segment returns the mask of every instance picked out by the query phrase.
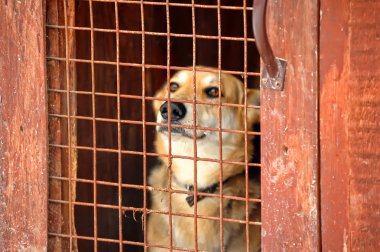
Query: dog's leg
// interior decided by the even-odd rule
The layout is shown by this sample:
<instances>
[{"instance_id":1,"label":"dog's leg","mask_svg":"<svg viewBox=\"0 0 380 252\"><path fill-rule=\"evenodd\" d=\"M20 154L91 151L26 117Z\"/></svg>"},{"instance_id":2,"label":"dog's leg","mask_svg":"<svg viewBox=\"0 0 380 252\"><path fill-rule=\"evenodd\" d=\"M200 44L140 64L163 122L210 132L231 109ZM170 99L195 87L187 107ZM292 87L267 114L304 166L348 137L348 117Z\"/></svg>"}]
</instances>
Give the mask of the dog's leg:
<instances>
[{"instance_id":1,"label":"dog's leg","mask_svg":"<svg viewBox=\"0 0 380 252\"><path fill-rule=\"evenodd\" d=\"M169 246L168 227L168 215L152 213L148 215L147 230L147 234L148 244L152 245ZM167 188L167 168L163 165L162 165L155 168L152 172L149 178L149 184L154 187L159 188ZM163 192L157 190L155 191L151 191L151 200L152 204L151 209L163 211L167 211L167 193ZM147 251L154 252L159 252L168 251L168 249L150 247Z\"/></svg>"}]
</instances>

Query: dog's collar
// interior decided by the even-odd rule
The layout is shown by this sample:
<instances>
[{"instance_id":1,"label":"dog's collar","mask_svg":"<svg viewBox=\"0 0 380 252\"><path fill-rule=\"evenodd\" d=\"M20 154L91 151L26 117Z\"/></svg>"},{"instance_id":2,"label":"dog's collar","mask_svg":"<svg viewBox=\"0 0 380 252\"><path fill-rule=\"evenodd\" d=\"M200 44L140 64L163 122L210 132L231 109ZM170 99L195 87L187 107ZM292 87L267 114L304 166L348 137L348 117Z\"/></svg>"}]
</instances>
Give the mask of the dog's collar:
<instances>
[{"instance_id":1,"label":"dog's collar","mask_svg":"<svg viewBox=\"0 0 380 252\"><path fill-rule=\"evenodd\" d=\"M206 193L215 193L215 192L218 188L220 183L218 182L216 183L211 185L211 186L204 188L199 188L198 187L197 192ZM190 195L186 197L186 201L191 208L194 204L194 195ZM193 192L194 190L194 186L192 185L187 185L185 186L187 190ZM197 202L201 201L203 199L208 196L203 196L197 195ZM223 181L223 185L229 181L231 177L230 177Z\"/></svg>"},{"instance_id":2,"label":"dog's collar","mask_svg":"<svg viewBox=\"0 0 380 252\"><path fill-rule=\"evenodd\" d=\"M204 188L199 188L198 187L197 192L206 193L215 193L215 192L219 187L219 182L213 184L208 187ZM191 208L194 204L194 195L190 195L186 197L186 201ZM231 178L241 175L245 174L245 171L241 172L243 173L239 173L231 176L224 180L223 181L223 185L227 183ZM194 190L194 186L192 185L185 185L183 186L187 189L186 190L193 192ZM208 196L205 196L197 195L197 202L207 197ZM178 180L173 174L173 177L172 177L176 182L175 183L179 184L178 181Z\"/></svg>"}]
</instances>

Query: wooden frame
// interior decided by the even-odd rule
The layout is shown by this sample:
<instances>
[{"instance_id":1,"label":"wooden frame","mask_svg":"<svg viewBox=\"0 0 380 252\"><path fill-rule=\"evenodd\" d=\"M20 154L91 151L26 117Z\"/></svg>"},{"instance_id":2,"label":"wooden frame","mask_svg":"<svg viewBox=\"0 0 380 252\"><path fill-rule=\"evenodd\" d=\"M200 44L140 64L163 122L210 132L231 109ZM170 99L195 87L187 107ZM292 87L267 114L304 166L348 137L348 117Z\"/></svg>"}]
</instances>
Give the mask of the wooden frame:
<instances>
[{"instance_id":1,"label":"wooden frame","mask_svg":"<svg viewBox=\"0 0 380 252\"><path fill-rule=\"evenodd\" d=\"M375 1L326 1L297 1L285 0L279 2L269 1L268 19L270 39L276 55L287 59L289 64L284 93L264 89L262 106L263 202L263 249L269 251L285 249L294 250L329 250L333 251L376 250L380 248L380 224L378 197L380 193L379 178L380 133L378 120L380 83L379 78L380 61L379 36L380 4ZM44 1L20 2L8 0L0 4L0 119L0 251L25 249L39 251L47 251L48 144L44 14Z\"/></svg>"},{"instance_id":2,"label":"wooden frame","mask_svg":"<svg viewBox=\"0 0 380 252\"><path fill-rule=\"evenodd\" d=\"M380 188L380 126L379 122L380 114L380 73L380 28L379 24L380 16L380 1L328 1L321 1L321 11L322 15L320 27L320 141L321 165L321 229L322 249L332 251L378 251L380 247L380 206L379 202ZM323 34L334 34L334 36L323 36Z\"/></svg>"},{"instance_id":3,"label":"wooden frame","mask_svg":"<svg viewBox=\"0 0 380 252\"><path fill-rule=\"evenodd\" d=\"M48 176L47 119L47 107L45 55L44 8L43 1L1 1L0 8L0 93L0 231L0 251L18 251L22 250L41 251L46 251L47 245L47 214Z\"/></svg>"},{"instance_id":4,"label":"wooden frame","mask_svg":"<svg viewBox=\"0 0 380 252\"><path fill-rule=\"evenodd\" d=\"M319 183L318 138L318 24L319 15L318 1L286 0L278 2L268 1L268 14L269 36L275 55L288 61L285 83L285 89L281 92L268 89L262 89L261 125L262 133L262 220L263 224L262 237L263 251L279 251L283 250L310 251L318 250L320 246L319 237L319 210L318 187Z\"/></svg>"}]
</instances>

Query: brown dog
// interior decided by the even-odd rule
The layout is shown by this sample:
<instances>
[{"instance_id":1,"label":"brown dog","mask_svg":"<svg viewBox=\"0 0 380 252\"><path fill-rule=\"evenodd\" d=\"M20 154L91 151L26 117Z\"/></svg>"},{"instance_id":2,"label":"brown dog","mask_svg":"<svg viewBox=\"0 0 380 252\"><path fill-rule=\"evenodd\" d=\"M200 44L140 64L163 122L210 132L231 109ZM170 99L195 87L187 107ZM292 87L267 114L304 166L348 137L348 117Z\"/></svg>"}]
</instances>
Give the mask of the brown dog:
<instances>
[{"instance_id":1,"label":"brown dog","mask_svg":"<svg viewBox=\"0 0 380 252\"><path fill-rule=\"evenodd\" d=\"M167 189L168 185L169 172L171 172L171 189L192 192L194 188L194 153L194 141L196 141L196 149L197 157L219 160L220 156L219 144L222 144L222 160L245 162L245 134L222 132L222 143L219 143L219 131L197 129L194 140L194 130L190 128L181 128L171 126L171 155L191 157L189 158L173 158L170 166L168 158L161 158L161 164L153 170L149 178L149 184L155 187ZM220 91L218 86L218 74L204 71L197 71L195 76L196 98L198 102L211 102L216 104L196 104L196 126L218 129L219 125L219 109L218 104L220 92L222 103L244 104L244 88L242 82L233 76L226 74L221 75ZM194 80L192 71L181 71L176 73L170 81L171 99L188 100L189 103L176 102L172 101L170 110L167 102L161 101L154 101L154 108L157 118L157 122L167 124L170 117L171 125L184 125L193 126L193 112L194 108L192 102L194 91L193 86ZM197 239L198 249L210 251L220 251L221 247L220 234L220 224L218 218L220 214L220 198L216 197L197 196L197 203L197 223ZM195 249L194 226L194 196L182 193L173 193L171 198L172 222L172 247ZM221 113L221 123L222 129L244 130L246 121L250 131L254 123L258 123L260 119L259 109L247 108L247 120L245 117L245 111L243 107L222 106ZM197 192L202 192L219 194L220 181L220 162L197 161ZM245 188L245 166L223 163L223 195L246 197ZM148 219L148 244L169 247L169 218L167 214L151 213ZM234 222L223 221L223 242L225 251L246 251L246 225ZM246 221L246 204L244 200L223 199L223 218ZM168 126L157 126L157 132L155 145L158 153L169 154ZM154 190L152 194L152 210L169 211L169 201L167 192ZM250 251L260 251L260 226L250 225ZM248 206L249 217L250 221L260 221L260 207L256 204L251 202ZM247 97L247 104L254 105L259 105L259 90L248 90ZM260 188L257 182L249 181L249 198L260 198ZM157 94L156 97L164 98L168 96L166 84ZM248 136L248 153L253 154L252 136ZM150 251L168 251L168 249L150 247ZM201 217L214 217L214 219L206 219ZM183 213L187 216L177 216Z\"/></svg>"}]
</instances>

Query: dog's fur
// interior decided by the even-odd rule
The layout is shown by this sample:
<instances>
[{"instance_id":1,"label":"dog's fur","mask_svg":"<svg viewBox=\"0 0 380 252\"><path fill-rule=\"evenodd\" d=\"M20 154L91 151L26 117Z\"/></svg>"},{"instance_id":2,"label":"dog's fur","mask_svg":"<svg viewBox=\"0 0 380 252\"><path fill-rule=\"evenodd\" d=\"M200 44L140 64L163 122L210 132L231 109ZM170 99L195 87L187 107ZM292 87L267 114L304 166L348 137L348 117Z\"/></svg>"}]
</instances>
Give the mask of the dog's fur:
<instances>
[{"instance_id":1,"label":"dog's fur","mask_svg":"<svg viewBox=\"0 0 380 252\"><path fill-rule=\"evenodd\" d=\"M219 131L196 130L196 140L192 139L194 131L191 127L176 131L172 126L171 139L171 155L194 157L194 141L196 141L196 152L198 157L202 158L219 159ZM166 158L160 157L161 164L153 170L149 178L149 184L155 187L168 189L169 171L172 175L171 189L176 190L188 191L188 185L194 185L194 161L190 159L173 158L171 162ZM175 215L180 214L194 215L194 206L189 205L186 200L187 194L173 193L171 199L172 219L172 246L194 249L194 216L186 217ZM195 78L197 101L212 102L216 105L202 104L196 104L196 126L219 129L219 116L218 98L209 98L205 93L206 87L218 87L218 74L202 71L196 71ZM169 95L174 99L189 100L190 103L184 103L187 111L186 116L176 124L193 126L193 106L192 102L194 91L193 86L194 80L193 71L181 71L176 73L170 81L178 83L180 87ZM210 251L220 251L220 224L218 220L211 220L197 217L197 237L198 249ZM245 190L245 165L223 164L223 195L246 197ZM148 218L148 243L154 245L169 246L169 218L167 214L151 213ZM245 162L245 135L236 133L222 132L222 160ZM226 251L246 251L246 224L223 221L224 247ZM222 74L220 84L222 95L221 99L222 103L244 104L244 87L240 80L231 75ZM220 166L219 162L197 161L197 189L206 188L220 181ZM245 130L245 109L241 107L235 107L223 106L221 110L222 117L221 122L223 129ZM224 198L223 203L223 218L246 221L246 202ZM201 216L219 217L220 211L220 199L216 197L206 197L197 201L197 214ZM163 126L157 126L157 131L155 145L158 153L169 154L168 128ZM154 190L152 194L152 209L162 211L169 211L169 205L168 192ZM250 225L250 251L260 251L260 227ZM247 108L247 120L248 130L252 130L253 124L258 123L260 118L259 109ZM248 203L249 221L260 221L260 208L257 203ZM249 198L260 198L260 183L249 180ZM247 104L254 105L259 105L259 90L248 90L247 97ZM155 100L154 109L159 123L167 123L160 113L160 106L165 102ZM165 85L155 96L162 98L168 97L167 86ZM249 155L253 153L252 136L248 135L248 151ZM150 248L150 251L169 251L161 248ZM215 193L219 194L219 186Z\"/></svg>"}]
</instances>

